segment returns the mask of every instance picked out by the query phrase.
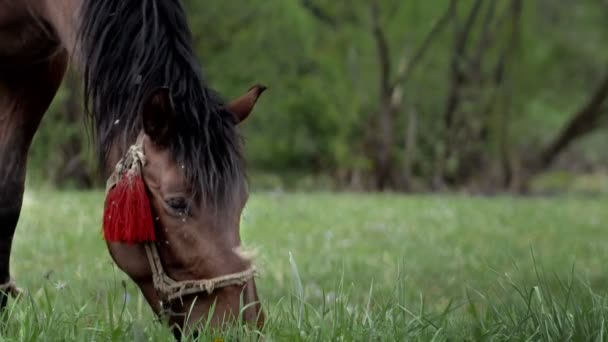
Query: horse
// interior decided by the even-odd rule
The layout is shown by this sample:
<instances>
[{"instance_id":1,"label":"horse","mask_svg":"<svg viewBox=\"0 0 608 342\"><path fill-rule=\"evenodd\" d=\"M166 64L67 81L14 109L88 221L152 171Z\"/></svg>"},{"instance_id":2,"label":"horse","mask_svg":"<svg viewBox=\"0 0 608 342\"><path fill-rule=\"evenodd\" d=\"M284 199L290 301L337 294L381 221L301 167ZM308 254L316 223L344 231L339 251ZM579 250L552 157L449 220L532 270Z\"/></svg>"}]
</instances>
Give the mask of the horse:
<instances>
[{"instance_id":1,"label":"horse","mask_svg":"<svg viewBox=\"0 0 608 342\"><path fill-rule=\"evenodd\" d=\"M9 295L17 291L9 269L12 240L21 210L25 179L27 154L40 122L59 88L68 66L77 70L84 87L85 118L92 131L101 173L114 182L108 186L108 197L116 185L117 170L134 150L139 169L137 174L145 188L135 206L142 205L152 219L141 229L149 229L154 236L154 241L141 242L106 240L105 244L113 261L139 288L154 313L170 326L178 339L185 329L196 331L197 321L209 320L212 326L221 326L230 320L241 319L261 328L264 323L264 314L258 297L252 262L240 249L240 216L248 198L242 139L237 125L248 116L265 86L255 85L244 95L230 104L208 85L193 50L191 34L184 8L179 0L0 0L0 256L1 308L5 307ZM139 216L131 219L133 225L140 221Z\"/></svg>"}]
</instances>

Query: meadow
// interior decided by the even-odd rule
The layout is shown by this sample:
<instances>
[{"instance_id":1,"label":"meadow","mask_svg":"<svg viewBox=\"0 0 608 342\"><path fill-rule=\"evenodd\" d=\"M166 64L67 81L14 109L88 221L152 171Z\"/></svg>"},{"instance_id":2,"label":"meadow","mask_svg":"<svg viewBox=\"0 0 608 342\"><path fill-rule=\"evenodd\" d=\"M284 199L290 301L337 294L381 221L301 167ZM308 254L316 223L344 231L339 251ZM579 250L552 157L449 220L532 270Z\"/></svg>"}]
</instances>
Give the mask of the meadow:
<instances>
[{"instance_id":1,"label":"meadow","mask_svg":"<svg viewBox=\"0 0 608 342\"><path fill-rule=\"evenodd\" d=\"M388 194L269 193L253 193L242 218L242 236L245 246L258 250L256 261L261 271L258 286L269 321L261 332L248 327L208 332L200 340L256 340L261 334L268 341L386 341L399 340L432 341L461 340L604 341L608 319L608 226L608 196L513 197L468 197L456 195L405 196ZM39 191L26 193L24 207L13 247L12 272L19 285L29 292L17 301L11 300L5 317L9 323L2 329L2 341L171 341L171 333L156 321L132 282L113 265L101 237L100 224L103 196L101 192L65 192Z\"/></svg>"}]
</instances>

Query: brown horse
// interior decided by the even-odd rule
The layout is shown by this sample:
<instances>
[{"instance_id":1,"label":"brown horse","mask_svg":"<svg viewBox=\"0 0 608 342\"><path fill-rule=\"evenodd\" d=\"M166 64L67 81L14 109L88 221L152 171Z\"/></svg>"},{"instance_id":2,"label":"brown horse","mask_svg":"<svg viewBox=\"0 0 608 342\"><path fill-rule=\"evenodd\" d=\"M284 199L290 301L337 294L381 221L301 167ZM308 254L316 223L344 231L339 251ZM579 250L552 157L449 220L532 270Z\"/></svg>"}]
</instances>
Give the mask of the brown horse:
<instances>
[{"instance_id":1,"label":"brown horse","mask_svg":"<svg viewBox=\"0 0 608 342\"><path fill-rule=\"evenodd\" d=\"M154 221L156 243L149 245L108 242L107 246L114 261L139 287L153 310L176 328L191 327L201 319L207 319L211 305L215 305L211 322L218 327L227 319L241 317L246 321L263 325L263 315L259 303L254 279L244 272L251 269L251 262L238 251L240 244L239 228L240 216L248 195L241 150L241 142L236 125L248 115L264 87L254 85L247 94L228 105L206 85L191 46L191 37L183 7L178 0L0 0L0 280L6 293L15 290L9 271L9 260L13 235L21 210L28 149L40 122L61 83L69 63L83 75L86 110L94 134L102 171L109 177L131 145L138 141L145 160L141 171ZM167 285L192 283L188 291L163 291ZM210 287L200 285L211 279L219 279ZM2 308L6 303L6 296L2 296ZM241 311L241 304L249 305Z\"/></svg>"}]
</instances>

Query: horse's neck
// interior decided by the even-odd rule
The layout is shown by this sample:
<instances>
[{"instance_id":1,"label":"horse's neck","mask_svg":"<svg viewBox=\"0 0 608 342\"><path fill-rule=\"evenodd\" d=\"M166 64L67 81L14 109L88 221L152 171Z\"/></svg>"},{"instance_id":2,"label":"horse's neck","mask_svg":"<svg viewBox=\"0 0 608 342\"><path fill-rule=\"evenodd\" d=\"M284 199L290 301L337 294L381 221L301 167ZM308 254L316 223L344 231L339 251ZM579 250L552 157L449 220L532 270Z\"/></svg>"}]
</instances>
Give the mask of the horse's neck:
<instances>
[{"instance_id":1,"label":"horse's neck","mask_svg":"<svg viewBox=\"0 0 608 342\"><path fill-rule=\"evenodd\" d=\"M80 8L82 4L82 0L40 0L39 4L41 5L40 11L45 20L53 27L55 33L61 44L69 53L72 65L78 69L82 69L82 63L79 43L78 40L79 14Z\"/></svg>"},{"instance_id":2,"label":"horse's neck","mask_svg":"<svg viewBox=\"0 0 608 342\"><path fill-rule=\"evenodd\" d=\"M83 0L25 0L32 1L37 5L36 12L47 22L52 26L56 39L60 40L60 45L69 52L71 66L78 71L84 71L85 63L81 43L79 40L80 12L83 4ZM114 171L114 167L128 149L129 145L135 143L137 136L125 142L120 136L116 136L115 141L108 151L105 162L105 171L107 177Z\"/></svg>"}]
</instances>

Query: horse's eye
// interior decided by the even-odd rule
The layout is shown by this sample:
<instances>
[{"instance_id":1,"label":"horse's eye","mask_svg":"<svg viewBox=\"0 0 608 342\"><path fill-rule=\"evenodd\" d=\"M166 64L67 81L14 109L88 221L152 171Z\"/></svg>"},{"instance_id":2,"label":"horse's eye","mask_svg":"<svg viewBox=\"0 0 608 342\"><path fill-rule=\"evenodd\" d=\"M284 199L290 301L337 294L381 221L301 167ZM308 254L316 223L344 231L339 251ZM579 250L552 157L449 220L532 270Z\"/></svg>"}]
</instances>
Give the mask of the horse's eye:
<instances>
[{"instance_id":1,"label":"horse's eye","mask_svg":"<svg viewBox=\"0 0 608 342\"><path fill-rule=\"evenodd\" d=\"M174 212L181 215L185 215L189 214L189 211L190 207L188 202L185 198L181 197L173 197L175 198L170 198L165 200L165 202L166 206Z\"/></svg>"}]
</instances>

